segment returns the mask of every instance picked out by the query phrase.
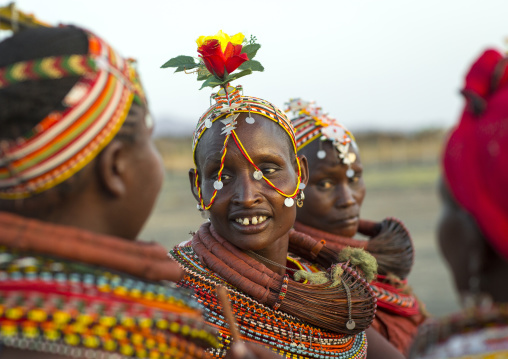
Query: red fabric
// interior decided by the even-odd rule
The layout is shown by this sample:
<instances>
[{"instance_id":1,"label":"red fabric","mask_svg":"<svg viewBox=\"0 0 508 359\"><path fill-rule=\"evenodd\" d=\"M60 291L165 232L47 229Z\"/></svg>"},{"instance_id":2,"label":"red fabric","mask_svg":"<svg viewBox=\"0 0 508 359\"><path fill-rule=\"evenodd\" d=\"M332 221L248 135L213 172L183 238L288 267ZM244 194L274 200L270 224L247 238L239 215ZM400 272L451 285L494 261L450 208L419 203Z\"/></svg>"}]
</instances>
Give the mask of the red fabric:
<instances>
[{"instance_id":1,"label":"red fabric","mask_svg":"<svg viewBox=\"0 0 508 359\"><path fill-rule=\"evenodd\" d=\"M473 65L466 76L463 93L466 99L466 104L457 127L453 130L446 145L443 157L443 173L450 190L457 202L475 218L482 232L494 248L504 257L508 259L508 241L505 236L508 231L508 169L507 161L508 155L508 82L507 59L495 50L486 50Z\"/></svg>"},{"instance_id":2,"label":"red fabric","mask_svg":"<svg viewBox=\"0 0 508 359\"><path fill-rule=\"evenodd\" d=\"M213 39L205 42L202 46L198 48L198 52L200 53L204 63L209 72L220 78L224 78L225 70L229 74L236 70L240 65L249 60L247 54L241 53L242 45L233 45L232 43L228 43L224 53L222 50L218 40Z\"/></svg>"},{"instance_id":3,"label":"red fabric","mask_svg":"<svg viewBox=\"0 0 508 359\"><path fill-rule=\"evenodd\" d=\"M380 310L377 310L375 318L371 326L382 335L402 353L407 355L409 350L418 330L418 326L424 322L426 316L419 314L408 317L402 317L396 314Z\"/></svg>"}]
</instances>

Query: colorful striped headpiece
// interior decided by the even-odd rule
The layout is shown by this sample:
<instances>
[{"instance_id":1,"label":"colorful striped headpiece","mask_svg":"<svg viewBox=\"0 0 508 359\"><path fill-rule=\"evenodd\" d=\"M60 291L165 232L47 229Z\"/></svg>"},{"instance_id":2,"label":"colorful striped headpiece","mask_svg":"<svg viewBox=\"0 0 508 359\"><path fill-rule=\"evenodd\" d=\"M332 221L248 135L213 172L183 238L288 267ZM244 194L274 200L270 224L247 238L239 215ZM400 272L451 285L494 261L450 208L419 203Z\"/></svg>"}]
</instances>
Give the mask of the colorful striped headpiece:
<instances>
[{"instance_id":1,"label":"colorful striped headpiece","mask_svg":"<svg viewBox=\"0 0 508 359\"><path fill-rule=\"evenodd\" d=\"M287 107L286 112L292 111L297 116L291 120L295 129L297 149L299 151L306 146L318 138L322 141L331 141L333 145L336 149L343 164L350 166L346 173L347 177L353 177L355 172L351 168L351 164L355 162L357 157L355 153L349 151L351 145L358 153L358 148L353 134L335 119L323 112L321 107L317 107L313 102L307 102L297 98L286 103ZM320 159L326 158L326 152L322 149L320 141L320 146L316 155Z\"/></svg>"},{"instance_id":2,"label":"colorful striped headpiece","mask_svg":"<svg viewBox=\"0 0 508 359\"><path fill-rule=\"evenodd\" d=\"M317 107L313 102L307 102L297 98L286 103L287 107L286 112L292 111L295 116L291 121L295 129L297 149L298 151L313 141L317 139L332 141L335 146L339 145L345 145L356 141L353 134L343 125L334 118L323 112L321 107Z\"/></svg>"},{"instance_id":3,"label":"colorful striped headpiece","mask_svg":"<svg viewBox=\"0 0 508 359\"><path fill-rule=\"evenodd\" d=\"M195 162L195 150L199 140L207 129L211 127L214 122L226 116L228 117L235 113L250 113L245 121L250 124L254 124L254 119L249 115L253 113L261 115L279 124L290 137L296 153L296 143L295 130L291 122L284 112L269 102L259 98L247 96L242 96L239 92L244 90L240 84L236 87L229 86L227 95L222 88L218 93L211 94L211 98L217 101L199 119L195 130L193 134L193 141L192 145ZM234 123L228 127L234 129L237 122ZM231 133L226 128L226 133Z\"/></svg>"},{"instance_id":4,"label":"colorful striped headpiece","mask_svg":"<svg viewBox=\"0 0 508 359\"><path fill-rule=\"evenodd\" d=\"M259 98L240 95L241 86L234 87L228 86L226 92L223 88L217 93L211 96L216 102L200 118L193 136L193 156L195 165L197 166L195 153L198 142L206 130L211 127L214 122L221 119L221 121L224 125L221 134L225 136L224 144L221 159L221 165L218 175L218 179L214 184L214 192L208 205L203 201L197 168L195 171L195 187L197 188L200 201L197 209L208 210L212 205L218 192L223 186L221 179L222 171L224 167L224 162L227 151L228 140L232 137L234 142L243 155L255 169L254 178L258 180L264 179L273 189L286 198L285 202L286 206L291 207L300 190L304 188L305 184L301 183L301 174L300 163L297 152L295 133L293 126L287 117L286 114L269 102ZM240 113L247 113L249 114L245 120L246 124L253 125L256 120L250 115L253 113L261 115L270 120L274 121L283 128L290 138L292 143L298 166L298 182L293 193L287 194L278 189L263 173L252 160L234 130L235 130L238 123L236 119Z\"/></svg>"},{"instance_id":5,"label":"colorful striped headpiece","mask_svg":"<svg viewBox=\"0 0 508 359\"><path fill-rule=\"evenodd\" d=\"M87 31L89 46L87 55L74 55L42 58L16 63L0 69L0 89L25 81L47 79L58 79L71 76L80 76L78 81L64 98L63 103L66 107L64 111L51 113L33 128L31 132L25 136L17 139L0 141L0 199L14 199L25 198L52 188L76 173L92 160L115 136L126 119L133 100L142 104L147 103L136 72L130 61L122 58L105 42Z\"/></svg>"}]
</instances>

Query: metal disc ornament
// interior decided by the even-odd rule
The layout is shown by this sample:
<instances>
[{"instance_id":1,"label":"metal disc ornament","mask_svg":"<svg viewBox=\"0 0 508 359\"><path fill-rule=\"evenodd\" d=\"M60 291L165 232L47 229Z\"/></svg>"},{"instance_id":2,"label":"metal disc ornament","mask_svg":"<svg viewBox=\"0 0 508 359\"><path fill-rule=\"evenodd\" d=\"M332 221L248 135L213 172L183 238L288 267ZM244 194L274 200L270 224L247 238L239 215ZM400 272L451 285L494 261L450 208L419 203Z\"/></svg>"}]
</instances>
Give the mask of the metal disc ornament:
<instances>
[{"instance_id":1,"label":"metal disc ornament","mask_svg":"<svg viewBox=\"0 0 508 359\"><path fill-rule=\"evenodd\" d=\"M355 173L356 172L352 169L350 168L346 171L346 175L349 179L350 178L354 177Z\"/></svg>"},{"instance_id":2,"label":"metal disc ornament","mask_svg":"<svg viewBox=\"0 0 508 359\"><path fill-rule=\"evenodd\" d=\"M255 119L249 115L245 120L248 124L253 124L255 123Z\"/></svg>"},{"instance_id":3,"label":"metal disc ornament","mask_svg":"<svg viewBox=\"0 0 508 359\"><path fill-rule=\"evenodd\" d=\"M261 180L263 178L263 174L262 171L256 170L253 175L254 179L259 180Z\"/></svg>"},{"instance_id":4,"label":"metal disc ornament","mask_svg":"<svg viewBox=\"0 0 508 359\"><path fill-rule=\"evenodd\" d=\"M306 184L304 183L300 183L299 188L301 190L305 189L306 188Z\"/></svg>"},{"instance_id":5,"label":"metal disc ornament","mask_svg":"<svg viewBox=\"0 0 508 359\"><path fill-rule=\"evenodd\" d=\"M284 201L285 206L290 207L292 207L294 204L294 199L292 198L286 198Z\"/></svg>"},{"instance_id":6,"label":"metal disc ornament","mask_svg":"<svg viewBox=\"0 0 508 359\"><path fill-rule=\"evenodd\" d=\"M204 219L209 219L210 215L209 211L208 210L205 210L201 211L201 217Z\"/></svg>"},{"instance_id":7,"label":"metal disc ornament","mask_svg":"<svg viewBox=\"0 0 508 359\"><path fill-rule=\"evenodd\" d=\"M205 120L205 127L207 128L211 128L212 126L212 120L209 118Z\"/></svg>"},{"instance_id":8,"label":"metal disc ornament","mask_svg":"<svg viewBox=\"0 0 508 359\"><path fill-rule=\"evenodd\" d=\"M320 159L324 159L326 156L326 152L323 150L319 150L317 153L317 157Z\"/></svg>"},{"instance_id":9,"label":"metal disc ornament","mask_svg":"<svg viewBox=\"0 0 508 359\"><path fill-rule=\"evenodd\" d=\"M214 188L217 190L219 190L223 188L223 183L222 181L218 181L218 180L214 182Z\"/></svg>"},{"instance_id":10,"label":"metal disc ornament","mask_svg":"<svg viewBox=\"0 0 508 359\"><path fill-rule=\"evenodd\" d=\"M347 329L352 330L354 329L356 325L354 320L350 319L346 324Z\"/></svg>"}]
</instances>

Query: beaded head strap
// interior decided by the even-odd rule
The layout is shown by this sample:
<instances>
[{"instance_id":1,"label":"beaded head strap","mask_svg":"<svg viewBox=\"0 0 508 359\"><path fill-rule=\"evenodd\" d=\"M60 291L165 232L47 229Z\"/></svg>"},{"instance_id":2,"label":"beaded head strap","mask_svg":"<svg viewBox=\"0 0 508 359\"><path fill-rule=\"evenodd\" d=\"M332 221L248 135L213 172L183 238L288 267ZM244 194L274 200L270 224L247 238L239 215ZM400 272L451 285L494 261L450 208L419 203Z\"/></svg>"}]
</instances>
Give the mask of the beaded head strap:
<instances>
[{"instance_id":1,"label":"beaded head strap","mask_svg":"<svg viewBox=\"0 0 508 359\"><path fill-rule=\"evenodd\" d=\"M15 63L0 69L0 89L25 81L47 79L58 79L70 76L80 76L78 81L64 98L63 103L65 110L52 112L33 128L31 132L17 139L0 141L0 199L14 199L25 198L49 189L66 180L85 166L113 139L126 119L133 100L144 105L146 100L136 72L129 60L124 60L109 45L94 34L87 32L89 47L87 55L75 55L48 57Z\"/></svg>"},{"instance_id":2,"label":"beaded head strap","mask_svg":"<svg viewBox=\"0 0 508 359\"><path fill-rule=\"evenodd\" d=\"M355 153L349 151L351 145L358 153L358 148L353 134L335 119L324 113L321 107L317 107L313 102L307 102L297 98L286 103L287 107L286 112L291 111L295 117L291 121L295 129L297 149L299 151L316 139L320 139L319 149L316 155L320 159L325 159L326 153L322 147L322 141L330 141L338 152L342 163L349 167L345 174L350 178L356 174L350 165L356 161L357 157Z\"/></svg>"},{"instance_id":3,"label":"beaded head strap","mask_svg":"<svg viewBox=\"0 0 508 359\"><path fill-rule=\"evenodd\" d=\"M286 198L284 202L287 207L293 206L297 195L305 186L301 181L301 170L297 150L294 128L285 113L269 102L258 98L241 95L242 86L230 86L231 81L252 73L252 71L263 71L264 69L260 63L253 59L261 45L255 43L255 37L251 37L249 41L244 41L244 35L240 33L231 37L220 30L215 36L201 36L197 41L200 57L197 62L191 56L179 56L168 61L162 67L175 67L177 72L192 69L191 73L198 73L197 81L204 81L201 88L221 86L217 93L213 93L210 98L216 101L200 118L193 136L193 158L196 166L195 173L195 184L199 198L198 209L205 211L211 207L219 190L223 188L222 175L229 139L232 138L234 143L246 159L255 169L253 176L256 180L264 179L269 186ZM298 179L295 190L288 195L279 189L269 180L252 160L237 134L235 130L238 124L237 119L240 113L249 113L244 122L251 125L255 124L255 119L250 115L254 112L280 125L291 139L298 167ZM209 203L205 203L202 196L198 173L195 153L197 145L206 130L218 119L224 126L221 133L224 137L223 147L221 151L221 162L218 177L214 184L214 191ZM207 218L208 214L204 211L203 216ZM234 73L239 67L242 71Z\"/></svg>"}]
</instances>

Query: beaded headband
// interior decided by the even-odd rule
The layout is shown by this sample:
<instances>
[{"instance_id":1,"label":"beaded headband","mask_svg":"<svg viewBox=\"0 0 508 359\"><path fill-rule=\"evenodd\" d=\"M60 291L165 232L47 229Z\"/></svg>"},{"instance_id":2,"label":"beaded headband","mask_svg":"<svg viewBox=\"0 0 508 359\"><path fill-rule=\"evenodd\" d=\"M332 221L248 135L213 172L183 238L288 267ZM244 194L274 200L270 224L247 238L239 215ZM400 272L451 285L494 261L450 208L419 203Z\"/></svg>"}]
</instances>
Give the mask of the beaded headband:
<instances>
[{"instance_id":1,"label":"beaded headband","mask_svg":"<svg viewBox=\"0 0 508 359\"><path fill-rule=\"evenodd\" d=\"M255 37L251 37L250 41L244 41L244 35L240 33L231 37L220 30L217 35L205 37L201 36L197 41L200 58L197 63L191 56L179 56L168 61L162 67L176 67L176 72L194 69L192 72L198 73L197 81L204 81L201 88L221 86L221 90L211 95L215 102L200 118L193 135L193 158L196 166L195 173L195 183L200 201L197 208L206 212L212 205L218 192L223 186L221 179L229 139L233 138L235 144L242 154L255 169L253 176L256 180L264 179L268 185L286 198L284 202L286 206L291 207L300 190L304 188L306 184L301 183L301 170L297 150L295 132L293 126L285 114L269 102L259 98L241 95L242 86L232 87L229 82L256 71L263 71L264 69L261 64L253 59L261 45L255 43ZM235 131L238 124L237 119L240 113L249 113L244 122L252 126L256 121L250 114L255 113L275 122L282 127L291 139L298 167L298 179L294 193L286 194L279 189L269 180L252 160ZM221 134L225 136L223 148L221 152L221 163L217 179L214 184L214 190L209 204L205 204L202 196L195 155L197 145L204 133L218 119L224 124ZM238 68L244 71L233 73ZM203 217L208 217L208 213L203 212Z\"/></svg>"},{"instance_id":2,"label":"beaded headband","mask_svg":"<svg viewBox=\"0 0 508 359\"><path fill-rule=\"evenodd\" d=\"M0 89L19 83L32 80L55 79L71 76L81 76L78 81L64 98L63 103L66 107L64 111L51 113L33 128L31 132L24 136L11 141L7 140L0 141L0 199L14 199L25 198L52 188L73 175L87 164L113 139L126 119L133 100L141 104L147 103L135 69L131 66L131 60L124 60L105 42L87 31L89 46L88 54L51 57L16 63L0 69Z\"/></svg>"},{"instance_id":3,"label":"beaded headband","mask_svg":"<svg viewBox=\"0 0 508 359\"><path fill-rule=\"evenodd\" d=\"M292 111L295 116L291 121L295 129L297 150L299 151L306 146L315 140L320 138L320 148L316 154L319 159L325 159L326 153L322 148L321 141L331 141L333 145L339 153L339 157L342 163L349 166L356 161L356 154L349 151L350 145L358 151L358 148L353 134L344 126L335 119L324 113L321 107L317 107L313 102L307 102L297 98L286 103L287 107L286 112ZM346 173L348 177L354 177L354 171L350 167Z\"/></svg>"}]
</instances>

